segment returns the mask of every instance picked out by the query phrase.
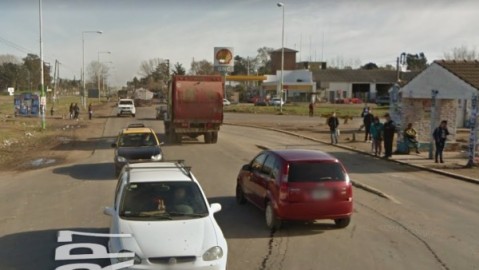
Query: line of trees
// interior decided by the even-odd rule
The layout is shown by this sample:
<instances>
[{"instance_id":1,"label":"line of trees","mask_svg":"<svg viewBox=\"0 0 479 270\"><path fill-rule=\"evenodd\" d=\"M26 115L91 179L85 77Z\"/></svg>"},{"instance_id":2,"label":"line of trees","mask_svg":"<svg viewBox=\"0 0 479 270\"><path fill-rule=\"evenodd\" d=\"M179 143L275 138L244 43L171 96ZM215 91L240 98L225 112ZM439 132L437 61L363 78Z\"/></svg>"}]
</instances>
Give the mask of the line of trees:
<instances>
[{"instance_id":1,"label":"line of trees","mask_svg":"<svg viewBox=\"0 0 479 270\"><path fill-rule=\"evenodd\" d=\"M7 87L12 87L19 91L36 91L40 89L40 58L34 54L29 54L21 60L12 55L0 55L0 91L6 91ZM44 82L45 86L50 86L52 79L50 75L51 68L48 63L44 63Z\"/></svg>"}]
</instances>

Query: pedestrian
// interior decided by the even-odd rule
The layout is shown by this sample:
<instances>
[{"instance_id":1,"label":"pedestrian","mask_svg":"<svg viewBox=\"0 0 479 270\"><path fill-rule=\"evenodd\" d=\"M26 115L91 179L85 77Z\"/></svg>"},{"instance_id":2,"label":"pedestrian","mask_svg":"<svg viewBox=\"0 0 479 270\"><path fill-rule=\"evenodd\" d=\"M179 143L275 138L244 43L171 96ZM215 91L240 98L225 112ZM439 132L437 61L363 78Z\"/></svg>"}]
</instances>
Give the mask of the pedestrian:
<instances>
[{"instance_id":1,"label":"pedestrian","mask_svg":"<svg viewBox=\"0 0 479 270\"><path fill-rule=\"evenodd\" d=\"M382 144L384 133L384 126L380 121L378 117L374 117L374 120L371 126L372 146L372 152L373 152L375 156L380 156L382 152Z\"/></svg>"},{"instance_id":2,"label":"pedestrian","mask_svg":"<svg viewBox=\"0 0 479 270\"><path fill-rule=\"evenodd\" d=\"M74 115L74 105L75 104L71 103L69 108L70 118L71 119L73 119Z\"/></svg>"},{"instance_id":3,"label":"pedestrian","mask_svg":"<svg viewBox=\"0 0 479 270\"><path fill-rule=\"evenodd\" d=\"M333 114L329 117L327 122L330 129L331 139L331 144L337 144L338 142L338 136L339 128L338 130L339 122L335 112L333 112Z\"/></svg>"},{"instance_id":4,"label":"pedestrian","mask_svg":"<svg viewBox=\"0 0 479 270\"><path fill-rule=\"evenodd\" d=\"M92 108L92 104L90 103L88 107L89 119L90 121L92 118L93 111Z\"/></svg>"},{"instance_id":5,"label":"pedestrian","mask_svg":"<svg viewBox=\"0 0 479 270\"><path fill-rule=\"evenodd\" d=\"M78 105L76 104L78 103L75 103L73 108L74 114L74 119L78 119L80 111L80 109Z\"/></svg>"},{"instance_id":6,"label":"pedestrian","mask_svg":"<svg viewBox=\"0 0 479 270\"><path fill-rule=\"evenodd\" d=\"M365 130L365 142L370 141L371 141L371 137L370 128L374 120L374 115L372 114L370 109L368 109L365 113L364 117L363 118L363 123Z\"/></svg>"},{"instance_id":7,"label":"pedestrian","mask_svg":"<svg viewBox=\"0 0 479 270\"><path fill-rule=\"evenodd\" d=\"M361 115L361 119L362 117L364 120L364 116L369 112L370 108L367 106L365 106L362 111ZM358 131L362 131L363 127L364 129L364 124L365 123L361 124Z\"/></svg>"},{"instance_id":8,"label":"pedestrian","mask_svg":"<svg viewBox=\"0 0 479 270\"><path fill-rule=\"evenodd\" d=\"M312 102L310 102L309 107L309 115L311 118L314 114L314 103Z\"/></svg>"},{"instance_id":9,"label":"pedestrian","mask_svg":"<svg viewBox=\"0 0 479 270\"><path fill-rule=\"evenodd\" d=\"M412 123L408 123L407 127L404 131L403 135L405 139L405 144L406 142L408 149L411 144L415 149L417 154L419 154L419 143L417 139L417 131L413 128L413 124Z\"/></svg>"},{"instance_id":10,"label":"pedestrian","mask_svg":"<svg viewBox=\"0 0 479 270\"><path fill-rule=\"evenodd\" d=\"M445 145L446 140L448 135L450 135L450 134L447 127L447 121L443 120L438 127L434 130L433 135L433 136L435 143L436 150L435 151L435 163L438 163L438 157L440 162L440 163L444 163L443 156L443 152Z\"/></svg>"},{"instance_id":11,"label":"pedestrian","mask_svg":"<svg viewBox=\"0 0 479 270\"><path fill-rule=\"evenodd\" d=\"M394 135L396 132L396 126L394 122L391 118L388 112L385 115L386 121L384 124L383 130L384 148L385 153L384 158L390 158L392 155L392 147L393 143Z\"/></svg>"}]
</instances>

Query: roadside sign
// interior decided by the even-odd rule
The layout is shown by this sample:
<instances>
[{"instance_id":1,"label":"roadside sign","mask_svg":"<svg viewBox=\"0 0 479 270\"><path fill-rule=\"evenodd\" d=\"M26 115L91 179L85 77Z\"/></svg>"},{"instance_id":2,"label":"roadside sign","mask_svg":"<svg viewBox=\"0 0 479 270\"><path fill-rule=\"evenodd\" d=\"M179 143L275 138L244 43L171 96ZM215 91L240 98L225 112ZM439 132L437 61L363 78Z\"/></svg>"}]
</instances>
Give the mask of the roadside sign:
<instances>
[{"instance_id":1,"label":"roadside sign","mask_svg":"<svg viewBox=\"0 0 479 270\"><path fill-rule=\"evenodd\" d=\"M46 106L47 100L46 101L46 96L42 96L40 99L40 105L45 106Z\"/></svg>"},{"instance_id":2,"label":"roadside sign","mask_svg":"<svg viewBox=\"0 0 479 270\"><path fill-rule=\"evenodd\" d=\"M14 88L12 87L10 87L6 90L8 90L10 96L13 96L14 94Z\"/></svg>"}]
</instances>

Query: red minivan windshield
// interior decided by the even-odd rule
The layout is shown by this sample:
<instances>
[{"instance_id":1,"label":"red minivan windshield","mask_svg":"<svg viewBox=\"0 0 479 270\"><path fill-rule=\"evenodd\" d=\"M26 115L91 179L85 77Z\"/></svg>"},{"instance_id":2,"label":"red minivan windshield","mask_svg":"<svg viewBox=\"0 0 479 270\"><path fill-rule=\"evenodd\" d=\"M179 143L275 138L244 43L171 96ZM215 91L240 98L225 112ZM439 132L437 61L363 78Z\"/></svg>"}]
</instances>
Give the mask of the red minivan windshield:
<instances>
[{"instance_id":1,"label":"red minivan windshield","mask_svg":"<svg viewBox=\"0 0 479 270\"><path fill-rule=\"evenodd\" d=\"M344 170L340 164L335 162L295 162L289 164L289 169L288 182L313 182L336 181L345 181L346 179Z\"/></svg>"}]
</instances>

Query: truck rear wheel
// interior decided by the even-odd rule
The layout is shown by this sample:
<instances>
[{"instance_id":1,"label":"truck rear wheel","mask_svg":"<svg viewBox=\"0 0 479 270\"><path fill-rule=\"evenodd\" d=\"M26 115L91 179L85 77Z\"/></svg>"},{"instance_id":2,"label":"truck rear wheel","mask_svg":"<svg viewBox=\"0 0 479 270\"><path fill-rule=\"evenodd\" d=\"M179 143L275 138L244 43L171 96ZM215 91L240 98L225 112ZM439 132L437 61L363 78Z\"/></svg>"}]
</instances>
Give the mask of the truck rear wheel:
<instances>
[{"instance_id":1,"label":"truck rear wheel","mask_svg":"<svg viewBox=\"0 0 479 270\"><path fill-rule=\"evenodd\" d=\"M218 139L218 132L212 132L212 143L217 143Z\"/></svg>"},{"instance_id":2,"label":"truck rear wheel","mask_svg":"<svg viewBox=\"0 0 479 270\"><path fill-rule=\"evenodd\" d=\"M213 136L211 132L206 132L204 135L204 140L206 144L208 144L212 143Z\"/></svg>"}]
</instances>

